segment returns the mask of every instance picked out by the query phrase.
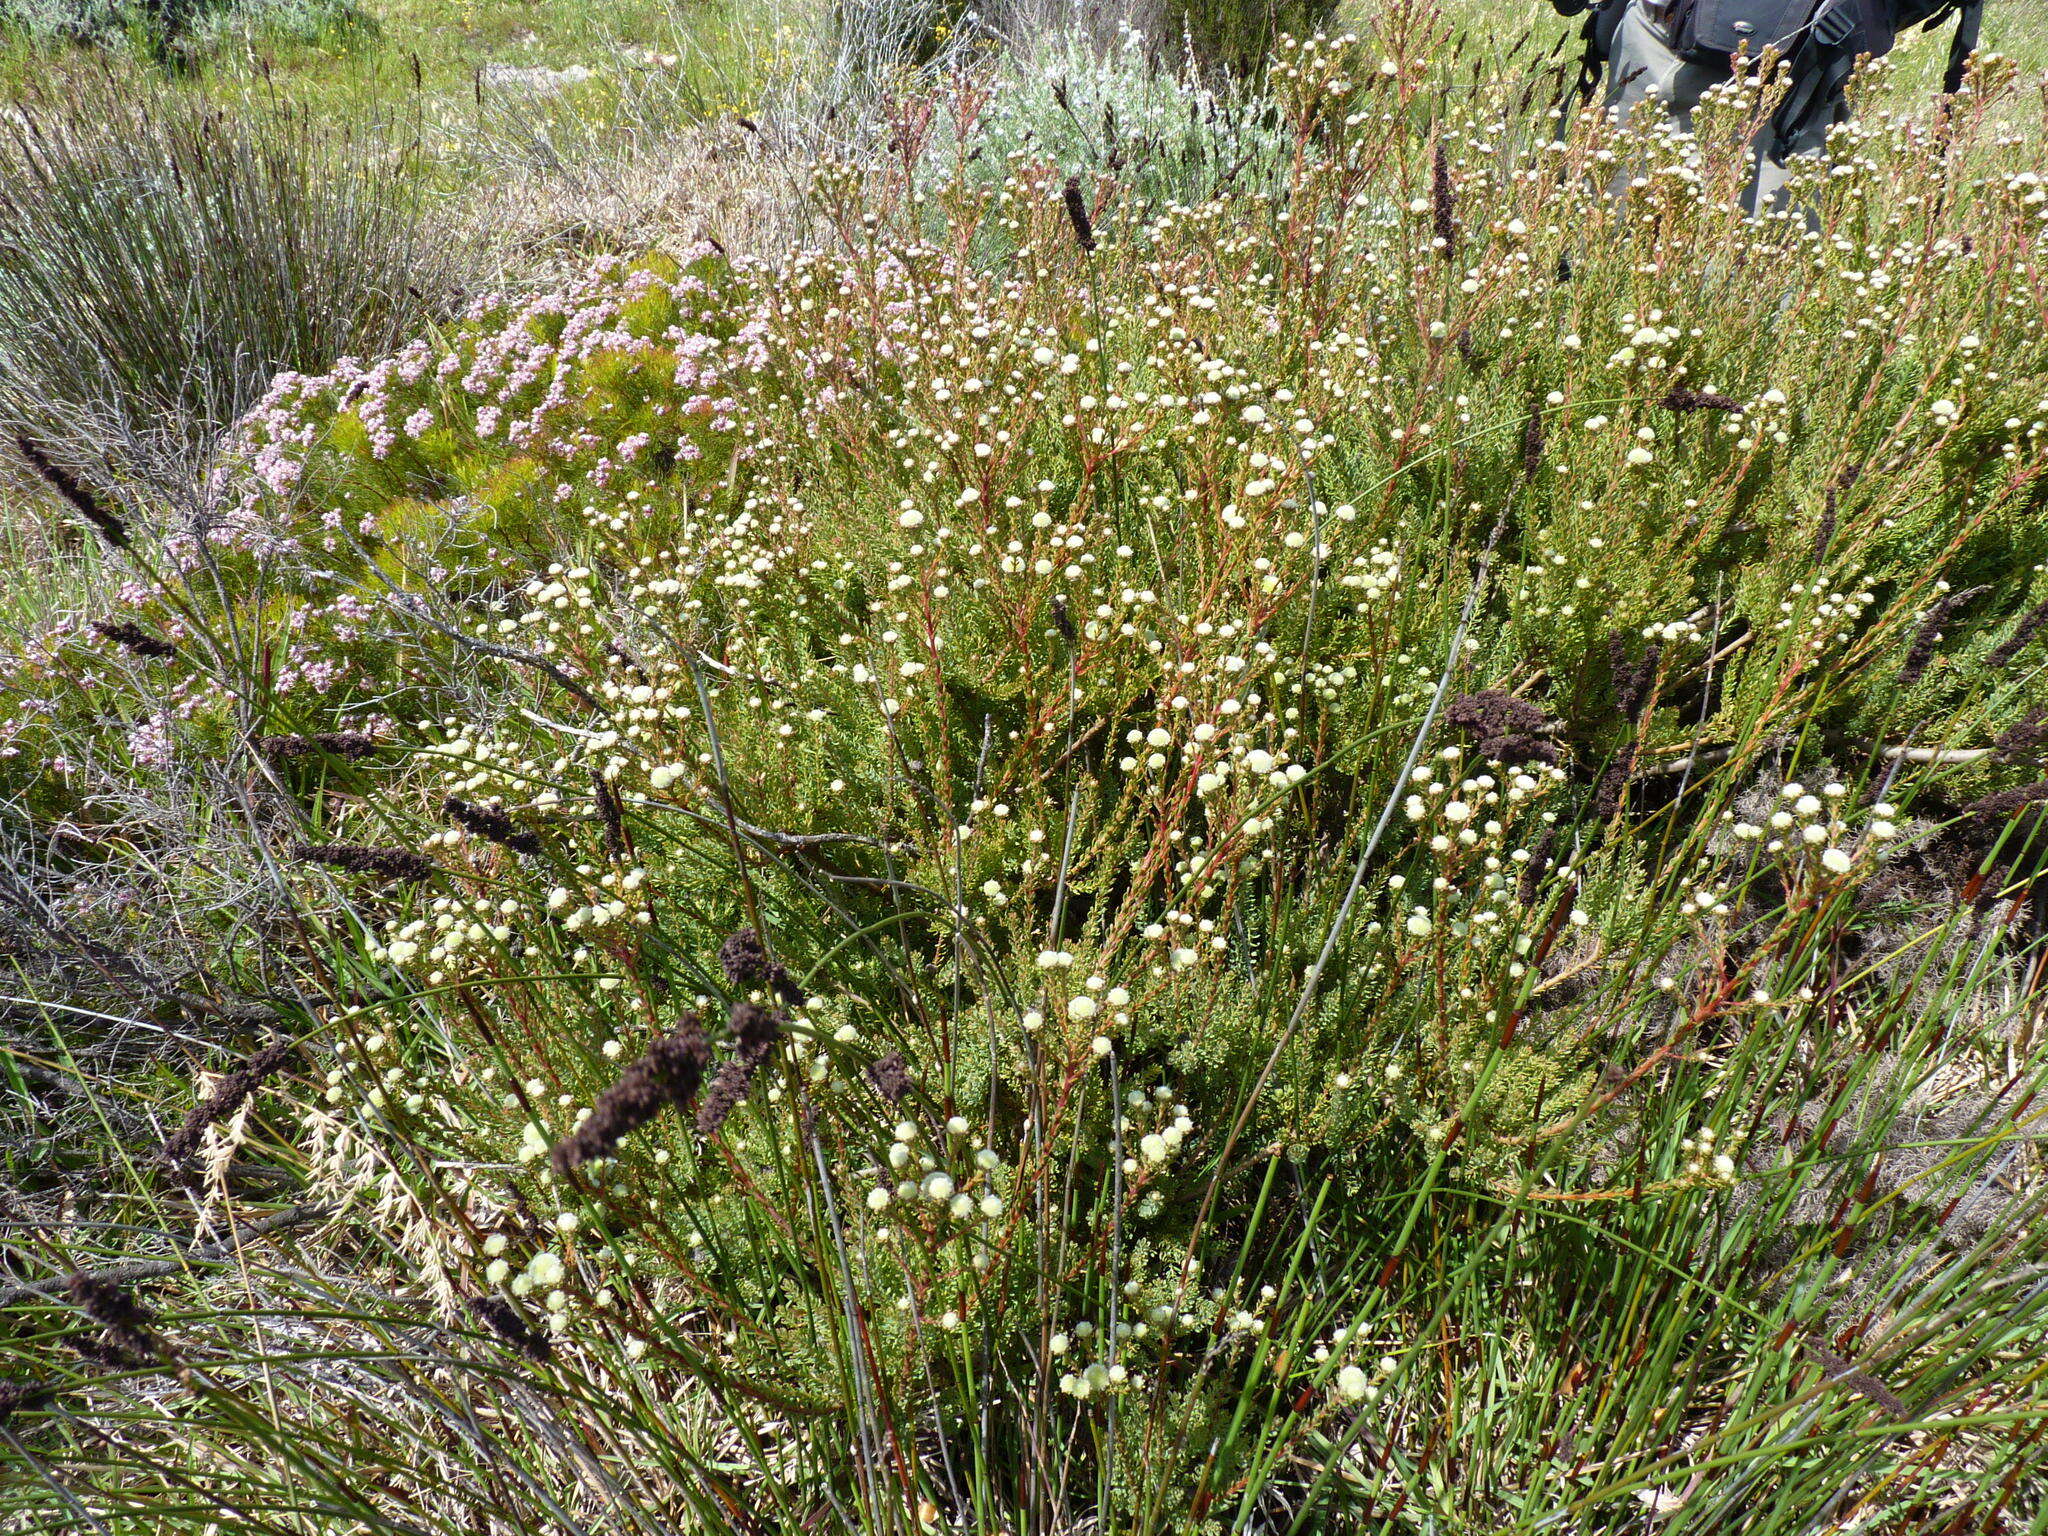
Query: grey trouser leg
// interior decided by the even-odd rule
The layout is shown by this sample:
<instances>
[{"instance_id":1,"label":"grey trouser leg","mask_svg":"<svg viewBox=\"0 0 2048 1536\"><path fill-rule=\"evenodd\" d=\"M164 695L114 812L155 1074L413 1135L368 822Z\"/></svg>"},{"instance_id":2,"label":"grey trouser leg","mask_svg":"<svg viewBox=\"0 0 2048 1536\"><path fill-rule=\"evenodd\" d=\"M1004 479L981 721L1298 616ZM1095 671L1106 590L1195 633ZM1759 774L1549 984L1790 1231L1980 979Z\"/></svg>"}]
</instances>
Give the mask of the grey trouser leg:
<instances>
[{"instance_id":1,"label":"grey trouser leg","mask_svg":"<svg viewBox=\"0 0 2048 1536\"><path fill-rule=\"evenodd\" d=\"M1610 58L1606 104L1611 112L1624 117L1643 101L1654 95L1680 132L1691 132L1693 111L1707 90L1730 79L1732 72L1726 65L1700 65L1679 58L1659 29L1644 14L1638 0L1625 0L1626 7L1615 35ZM1785 186L1789 173L1786 163L1758 149L1756 168L1740 202L1745 212L1754 214L1760 206L1779 210L1787 205ZM1825 148L1828 123L1823 122L1805 131L1791 147L1793 155L1818 153ZM1835 121L1846 115L1846 103L1836 103Z\"/></svg>"},{"instance_id":2,"label":"grey trouser leg","mask_svg":"<svg viewBox=\"0 0 2048 1536\"><path fill-rule=\"evenodd\" d=\"M1654 94L1680 132L1691 132L1693 111L1706 91L1730 78L1730 69L1690 63L1680 58L1635 0L1628 0L1613 41L1606 106L1624 118L1642 101Z\"/></svg>"}]
</instances>

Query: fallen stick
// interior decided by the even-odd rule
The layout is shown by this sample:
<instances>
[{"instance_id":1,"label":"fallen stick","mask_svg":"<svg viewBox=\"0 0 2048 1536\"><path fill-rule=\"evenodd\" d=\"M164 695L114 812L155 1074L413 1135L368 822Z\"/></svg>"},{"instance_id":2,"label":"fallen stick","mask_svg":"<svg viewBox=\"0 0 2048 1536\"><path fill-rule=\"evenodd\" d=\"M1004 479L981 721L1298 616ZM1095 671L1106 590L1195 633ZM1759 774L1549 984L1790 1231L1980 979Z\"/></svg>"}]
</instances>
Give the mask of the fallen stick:
<instances>
[{"instance_id":1,"label":"fallen stick","mask_svg":"<svg viewBox=\"0 0 2048 1536\"><path fill-rule=\"evenodd\" d=\"M180 1257L155 1260L137 1260L89 1272L95 1280L121 1283L165 1277L183 1272L192 1265L213 1262L231 1256L247 1244L275 1232L318 1220L331 1213L331 1206L309 1201L243 1224L221 1238L186 1249ZM0 1291L0 1307L33 1298L46 1299L65 1288L72 1278L69 1274L16 1285Z\"/></svg>"}]
</instances>

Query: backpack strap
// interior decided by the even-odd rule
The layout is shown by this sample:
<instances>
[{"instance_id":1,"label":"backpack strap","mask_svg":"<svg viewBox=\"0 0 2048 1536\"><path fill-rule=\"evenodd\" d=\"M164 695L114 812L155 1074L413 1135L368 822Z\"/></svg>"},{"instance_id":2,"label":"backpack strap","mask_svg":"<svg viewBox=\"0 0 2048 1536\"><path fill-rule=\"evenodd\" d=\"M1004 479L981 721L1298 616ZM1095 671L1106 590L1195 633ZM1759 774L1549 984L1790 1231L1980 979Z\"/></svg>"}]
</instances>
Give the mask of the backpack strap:
<instances>
[{"instance_id":1,"label":"backpack strap","mask_svg":"<svg viewBox=\"0 0 2048 1536\"><path fill-rule=\"evenodd\" d=\"M1791 88L1772 119L1769 146L1770 157L1781 161L1789 157L1791 148L1818 119L1833 112L1835 97L1853 72L1863 33L1853 0L1840 0L1834 4L1821 6L1785 60L1791 76Z\"/></svg>"},{"instance_id":2,"label":"backpack strap","mask_svg":"<svg viewBox=\"0 0 2048 1536\"><path fill-rule=\"evenodd\" d=\"M1821 116L1832 113L1838 95L1854 71L1859 52L1870 46L1851 0L1841 0L1818 10L1805 37L1788 60L1795 83L1772 122L1772 155L1784 159L1792 146ZM1939 25L1953 15L1957 23L1943 84L1943 94L1954 96L1962 86L1970 55L1976 50L1981 32L1983 0L1951 0L1926 21L1927 28Z\"/></svg>"},{"instance_id":3,"label":"backpack strap","mask_svg":"<svg viewBox=\"0 0 2048 1536\"><path fill-rule=\"evenodd\" d=\"M1631 0L1590 0L1580 34L1584 43L1578 89L1582 103L1590 103L1597 91L1613 52L1613 43L1624 11ZM1563 4L1578 4L1581 0L1563 0Z\"/></svg>"},{"instance_id":4,"label":"backpack strap","mask_svg":"<svg viewBox=\"0 0 2048 1536\"><path fill-rule=\"evenodd\" d=\"M1983 0L1963 0L1956 12L1957 22L1943 84L1944 93L1952 96L1959 92L1963 84L1969 59L1979 43L1983 13Z\"/></svg>"},{"instance_id":5,"label":"backpack strap","mask_svg":"<svg viewBox=\"0 0 2048 1536\"><path fill-rule=\"evenodd\" d=\"M1621 12L1630 0L1549 0L1558 16L1568 19L1582 15L1586 18L1580 30L1582 44L1579 76L1575 89L1582 103L1591 101L1598 87L1611 51L1612 40Z\"/></svg>"}]
</instances>

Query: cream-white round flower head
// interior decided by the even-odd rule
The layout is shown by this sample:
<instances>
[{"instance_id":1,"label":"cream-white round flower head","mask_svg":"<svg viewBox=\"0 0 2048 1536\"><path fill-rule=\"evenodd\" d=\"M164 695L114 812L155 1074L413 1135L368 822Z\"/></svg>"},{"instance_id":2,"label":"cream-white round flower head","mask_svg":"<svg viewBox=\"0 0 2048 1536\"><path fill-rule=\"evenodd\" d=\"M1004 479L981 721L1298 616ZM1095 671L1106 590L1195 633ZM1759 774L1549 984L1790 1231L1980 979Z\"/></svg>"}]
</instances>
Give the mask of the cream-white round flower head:
<instances>
[{"instance_id":1,"label":"cream-white round flower head","mask_svg":"<svg viewBox=\"0 0 2048 1536\"><path fill-rule=\"evenodd\" d=\"M1099 1006L1093 997L1081 995L1068 1000L1067 1011L1069 1017L1078 1021L1094 1017L1099 1010Z\"/></svg>"},{"instance_id":2,"label":"cream-white round flower head","mask_svg":"<svg viewBox=\"0 0 2048 1536\"><path fill-rule=\"evenodd\" d=\"M561 1281L565 1273L565 1268L560 1258L552 1252L543 1251L532 1258L526 1268L526 1276L534 1286L553 1286Z\"/></svg>"},{"instance_id":3,"label":"cream-white round flower head","mask_svg":"<svg viewBox=\"0 0 2048 1536\"><path fill-rule=\"evenodd\" d=\"M1339 1394L1348 1401L1362 1401L1371 1384L1368 1374L1357 1365L1347 1365L1338 1372L1336 1383Z\"/></svg>"}]
</instances>

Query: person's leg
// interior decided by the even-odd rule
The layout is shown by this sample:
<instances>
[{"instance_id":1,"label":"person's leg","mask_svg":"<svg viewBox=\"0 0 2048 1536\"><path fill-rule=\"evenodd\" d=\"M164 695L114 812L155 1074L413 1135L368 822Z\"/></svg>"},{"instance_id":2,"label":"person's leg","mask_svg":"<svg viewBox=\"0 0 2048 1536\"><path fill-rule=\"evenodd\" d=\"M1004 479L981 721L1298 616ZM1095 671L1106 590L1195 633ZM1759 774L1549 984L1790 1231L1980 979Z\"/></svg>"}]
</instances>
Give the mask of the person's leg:
<instances>
[{"instance_id":1,"label":"person's leg","mask_svg":"<svg viewBox=\"0 0 2048 1536\"><path fill-rule=\"evenodd\" d=\"M1784 151L1783 157L1771 153L1769 147L1759 148L1756 155L1756 170L1740 201L1744 212L1754 216L1759 210L1780 211L1789 205L1788 181L1791 169L1789 161L1796 158L1821 155L1825 151L1828 132L1836 123L1846 120L1848 113L1847 100L1838 98L1831 112L1821 115L1803 130ZM1810 227L1818 227L1818 217L1809 209L1806 216Z\"/></svg>"},{"instance_id":2,"label":"person's leg","mask_svg":"<svg viewBox=\"0 0 2048 1536\"><path fill-rule=\"evenodd\" d=\"M1617 29L1610 58L1606 106L1614 116L1625 121L1640 103L1654 96L1675 131L1690 133L1693 111L1706 91L1729 77L1730 70L1688 62L1675 52L1668 37L1639 0L1624 0L1625 8ZM1631 173L1622 173L1611 190L1617 193L1626 188Z\"/></svg>"},{"instance_id":3,"label":"person's leg","mask_svg":"<svg viewBox=\"0 0 2048 1536\"><path fill-rule=\"evenodd\" d=\"M1615 33L1609 57L1608 85L1604 103L1612 114L1625 120L1639 103L1653 95L1669 107L1669 84L1684 65L1656 25L1649 19L1640 0L1621 0L1625 7Z\"/></svg>"}]
</instances>

